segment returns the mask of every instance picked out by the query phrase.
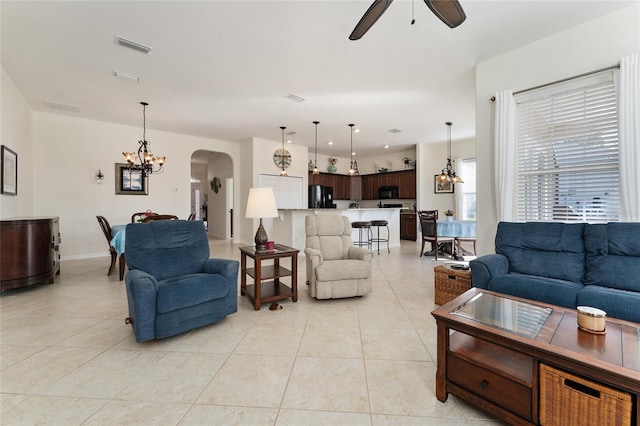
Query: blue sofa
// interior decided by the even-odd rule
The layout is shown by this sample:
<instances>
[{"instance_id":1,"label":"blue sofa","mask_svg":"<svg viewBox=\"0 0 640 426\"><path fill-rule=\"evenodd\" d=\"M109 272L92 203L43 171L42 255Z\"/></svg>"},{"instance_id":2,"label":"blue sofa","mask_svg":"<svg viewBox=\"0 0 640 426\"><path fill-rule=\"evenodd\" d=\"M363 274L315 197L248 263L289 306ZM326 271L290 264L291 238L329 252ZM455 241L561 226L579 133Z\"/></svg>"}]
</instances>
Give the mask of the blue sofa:
<instances>
[{"instance_id":1,"label":"blue sofa","mask_svg":"<svg viewBox=\"0 0 640 426\"><path fill-rule=\"evenodd\" d=\"M235 260L219 259L210 259L209 245L203 222L198 221L167 220L127 225L125 246L126 262L129 270L125 277L130 319L137 342L169 337L196 328L219 321L237 310L237 282L239 262Z\"/></svg>"},{"instance_id":2,"label":"blue sofa","mask_svg":"<svg viewBox=\"0 0 640 426\"><path fill-rule=\"evenodd\" d=\"M571 308L579 306L592 306L606 311L608 316L640 323L640 223L575 224L534 222L528 223L501 222L498 226L495 242L496 254L482 256L470 262L473 286L511 295Z\"/></svg>"}]
</instances>

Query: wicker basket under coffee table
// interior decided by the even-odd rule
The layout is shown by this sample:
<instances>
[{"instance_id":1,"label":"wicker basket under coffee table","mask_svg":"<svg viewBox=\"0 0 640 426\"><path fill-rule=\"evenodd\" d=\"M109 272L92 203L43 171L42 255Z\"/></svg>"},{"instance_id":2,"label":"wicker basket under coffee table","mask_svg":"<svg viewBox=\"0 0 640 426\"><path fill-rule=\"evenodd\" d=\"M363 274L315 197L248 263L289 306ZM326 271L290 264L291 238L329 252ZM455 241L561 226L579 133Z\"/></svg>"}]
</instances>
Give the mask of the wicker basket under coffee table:
<instances>
[{"instance_id":1,"label":"wicker basket under coffee table","mask_svg":"<svg viewBox=\"0 0 640 426\"><path fill-rule=\"evenodd\" d=\"M436 266L434 269L435 283L435 304L442 305L457 297L468 290L472 287L471 280L471 270L460 270L452 269L449 264Z\"/></svg>"}]
</instances>

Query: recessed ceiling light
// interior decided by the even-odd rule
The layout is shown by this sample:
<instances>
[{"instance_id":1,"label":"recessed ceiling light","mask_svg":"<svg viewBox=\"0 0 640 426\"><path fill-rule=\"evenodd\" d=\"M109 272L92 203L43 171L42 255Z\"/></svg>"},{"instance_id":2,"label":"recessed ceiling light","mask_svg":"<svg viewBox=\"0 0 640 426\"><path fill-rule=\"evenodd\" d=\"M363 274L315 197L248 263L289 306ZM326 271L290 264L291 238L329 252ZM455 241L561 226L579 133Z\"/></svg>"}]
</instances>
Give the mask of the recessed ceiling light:
<instances>
[{"instance_id":1,"label":"recessed ceiling light","mask_svg":"<svg viewBox=\"0 0 640 426\"><path fill-rule=\"evenodd\" d=\"M292 142L291 138L290 140L289 138L286 142L286 143L291 144Z\"/></svg>"},{"instance_id":2,"label":"recessed ceiling light","mask_svg":"<svg viewBox=\"0 0 640 426\"><path fill-rule=\"evenodd\" d=\"M131 81L139 82L140 78L140 77L130 74L117 71L114 71L113 73L115 77L120 78Z\"/></svg>"},{"instance_id":3,"label":"recessed ceiling light","mask_svg":"<svg viewBox=\"0 0 640 426\"><path fill-rule=\"evenodd\" d=\"M384 145L384 148L387 149L389 148L389 145Z\"/></svg>"},{"instance_id":4,"label":"recessed ceiling light","mask_svg":"<svg viewBox=\"0 0 640 426\"><path fill-rule=\"evenodd\" d=\"M332 145L335 143L332 141L328 141L327 143L328 145Z\"/></svg>"},{"instance_id":5,"label":"recessed ceiling light","mask_svg":"<svg viewBox=\"0 0 640 426\"><path fill-rule=\"evenodd\" d=\"M394 133L394 134L402 132L403 131L396 128L392 128L394 129L390 129L389 132Z\"/></svg>"},{"instance_id":6,"label":"recessed ceiling light","mask_svg":"<svg viewBox=\"0 0 640 426\"><path fill-rule=\"evenodd\" d=\"M360 131L360 129L359 128L355 128L354 131L355 133L359 133Z\"/></svg>"},{"instance_id":7,"label":"recessed ceiling light","mask_svg":"<svg viewBox=\"0 0 640 426\"><path fill-rule=\"evenodd\" d=\"M148 55L151 53L151 47L142 44L122 37L115 35L115 43L121 46L129 48Z\"/></svg>"},{"instance_id":8,"label":"recessed ceiling light","mask_svg":"<svg viewBox=\"0 0 640 426\"><path fill-rule=\"evenodd\" d=\"M293 100L297 102L302 102L306 99L302 97L291 93L289 93L284 97L292 100Z\"/></svg>"},{"instance_id":9,"label":"recessed ceiling light","mask_svg":"<svg viewBox=\"0 0 640 426\"><path fill-rule=\"evenodd\" d=\"M50 108L53 109L65 111L78 113L80 112L80 108L78 106L67 104L60 103L52 101L44 100L45 105Z\"/></svg>"}]
</instances>

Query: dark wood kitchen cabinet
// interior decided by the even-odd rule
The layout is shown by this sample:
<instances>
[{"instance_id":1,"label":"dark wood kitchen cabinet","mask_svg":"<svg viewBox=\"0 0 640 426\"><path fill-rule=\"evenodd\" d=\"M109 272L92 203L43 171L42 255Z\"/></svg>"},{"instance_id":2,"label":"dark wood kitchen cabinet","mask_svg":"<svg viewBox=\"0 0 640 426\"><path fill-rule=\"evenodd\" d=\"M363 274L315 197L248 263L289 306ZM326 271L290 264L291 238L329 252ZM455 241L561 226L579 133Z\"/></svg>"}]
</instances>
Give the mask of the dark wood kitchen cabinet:
<instances>
[{"instance_id":1,"label":"dark wood kitchen cabinet","mask_svg":"<svg viewBox=\"0 0 640 426\"><path fill-rule=\"evenodd\" d=\"M55 275L60 272L60 262L59 247L61 242L58 217L21 218L0 220L0 287L1 291L43 283L53 283Z\"/></svg>"},{"instance_id":2,"label":"dark wood kitchen cabinet","mask_svg":"<svg viewBox=\"0 0 640 426\"><path fill-rule=\"evenodd\" d=\"M349 176L350 190L350 200L357 201L362 200L362 176Z\"/></svg>"},{"instance_id":3,"label":"dark wood kitchen cabinet","mask_svg":"<svg viewBox=\"0 0 640 426\"><path fill-rule=\"evenodd\" d=\"M400 213L400 239L407 240L416 241L417 237L417 213Z\"/></svg>"},{"instance_id":4,"label":"dark wood kitchen cabinet","mask_svg":"<svg viewBox=\"0 0 640 426\"><path fill-rule=\"evenodd\" d=\"M397 177L398 175L399 199L415 199L417 194L416 187L416 170L408 170L406 171L398 172Z\"/></svg>"}]
</instances>

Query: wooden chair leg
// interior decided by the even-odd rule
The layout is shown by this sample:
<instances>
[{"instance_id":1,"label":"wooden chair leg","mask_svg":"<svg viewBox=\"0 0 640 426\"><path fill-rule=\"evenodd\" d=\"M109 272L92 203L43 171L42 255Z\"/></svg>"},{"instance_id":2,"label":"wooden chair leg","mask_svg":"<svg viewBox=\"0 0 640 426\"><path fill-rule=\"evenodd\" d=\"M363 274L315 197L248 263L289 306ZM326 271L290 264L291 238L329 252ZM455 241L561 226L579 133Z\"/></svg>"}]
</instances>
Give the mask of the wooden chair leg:
<instances>
[{"instance_id":1,"label":"wooden chair leg","mask_svg":"<svg viewBox=\"0 0 640 426\"><path fill-rule=\"evenodd\" d=\"M425 241L424 238L422 241L422 245L420 253L420 256L418 257L422 257L424 252Z\"/></svg>"},{"instance_id":2,"label":"wooden chair leg","mask_svg":"<svg viewBox=\"0 0 640 426\"><path fill-rule=\"evenodd\" d=\"M123 281L125 268L126 264L125 263L125 255L123 254L121 254L119 258L119 280L122 281Z\"/></svg>"},{"instance_id":3,"label":"wooden chair leg","mask_svg":"<svg viewBox=\"0 0 640 426\"><path fill-rule=\"evenodd\" d=\"M115 252L115 251L110 253L111 257L111 263L108 272L108 276L112 273L115 267L117 255Z\"/></svg>"}]
</instances>

